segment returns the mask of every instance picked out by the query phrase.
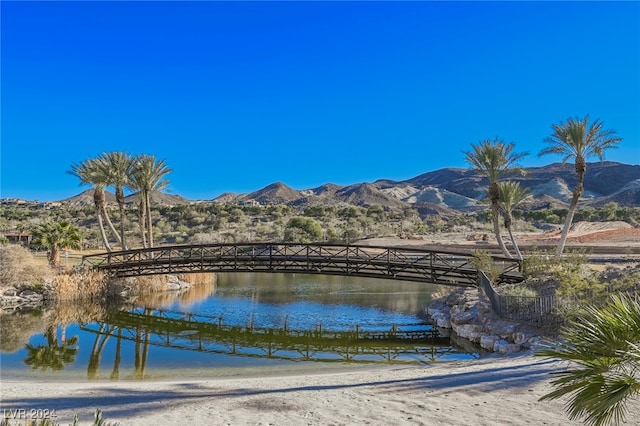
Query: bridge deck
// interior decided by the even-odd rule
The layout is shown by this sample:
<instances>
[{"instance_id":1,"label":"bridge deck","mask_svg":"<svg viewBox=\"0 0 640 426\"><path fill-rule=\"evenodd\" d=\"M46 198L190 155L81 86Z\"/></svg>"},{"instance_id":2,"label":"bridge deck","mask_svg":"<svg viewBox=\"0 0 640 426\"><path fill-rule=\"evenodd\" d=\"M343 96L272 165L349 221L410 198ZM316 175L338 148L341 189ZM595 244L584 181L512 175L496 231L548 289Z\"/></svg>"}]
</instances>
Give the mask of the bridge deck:
<instances>
[{"instance_id":1,"label":"bridge deck","mask_svg":"<svg viewBox=\"0 0 640 426\"><path fill-rule=\"evenodd\" d=\"M290 272L318 274L357 276L375 278L383 278L462 286L474 286L477 282L477 271L473 263L473 254L464 252L410 248L363 246L328 244L244 243L237 244L177 245L115 252L84 256L83 265L102 270L114 277L121 277L198 272ZM494 255L493 260L501 271L501 280L511 282L521 281L520 264L517 260Z\"/></svg>"}]
</instances>

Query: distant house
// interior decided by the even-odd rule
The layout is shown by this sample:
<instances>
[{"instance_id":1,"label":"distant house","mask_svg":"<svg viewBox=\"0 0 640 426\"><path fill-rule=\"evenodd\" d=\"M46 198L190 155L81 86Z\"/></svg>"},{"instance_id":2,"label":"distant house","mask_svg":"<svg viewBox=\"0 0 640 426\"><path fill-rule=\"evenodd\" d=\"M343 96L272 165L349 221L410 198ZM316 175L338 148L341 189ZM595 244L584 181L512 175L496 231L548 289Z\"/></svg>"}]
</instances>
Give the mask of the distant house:
<instances>
[{"instance_id":1,"label":"distant house","mask_svg":"<svg viewBox=\"0 0 640 426\"><path fill-rule=\"evenodd\" d=\"M252 199L248 199L250 200L244 200L239 202L238 205L243 206L253 206L251 207L259 206L262 204L256 200Z\"/></svg>"},{"instance_id":2,"label":"distant house","mask_svg":"<svg viewBox=\"0 0 640 426\"><path fill-rule=\"evenodd\" d=\"M4 235L10 243L26 245L26 246L30 245L33 237L31 233L25 232L10 232L4 234Z\"/></svg>"}]
</instances>

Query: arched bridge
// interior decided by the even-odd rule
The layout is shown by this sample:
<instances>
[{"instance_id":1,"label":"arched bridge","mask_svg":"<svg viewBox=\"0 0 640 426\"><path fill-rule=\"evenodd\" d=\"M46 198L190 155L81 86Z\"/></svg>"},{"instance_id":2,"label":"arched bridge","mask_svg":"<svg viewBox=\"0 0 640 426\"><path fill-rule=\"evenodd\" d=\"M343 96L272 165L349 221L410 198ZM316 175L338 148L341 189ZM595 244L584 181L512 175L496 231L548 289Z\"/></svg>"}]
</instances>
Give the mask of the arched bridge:
<instances>
[{"instance_id":1,"label":"arched bridge","mask_svg":"<svg viewBox=\"0 0 640 426\"><path fill-rule=\"evenodd\" d=\"M83 266L99 269L113 277L128 277L148 275L202 272L275 272L337 275L392 279L448 285L467 286L477 286L478 273L473 263L473 254L459 251L434 250L425 248L413 248L326 244L263 243L240 243L163 246L83 256ZM499 268L501 282L517 282L522 280L519 260L493 255L494 264Z\"/></svg>"}]
</instances>

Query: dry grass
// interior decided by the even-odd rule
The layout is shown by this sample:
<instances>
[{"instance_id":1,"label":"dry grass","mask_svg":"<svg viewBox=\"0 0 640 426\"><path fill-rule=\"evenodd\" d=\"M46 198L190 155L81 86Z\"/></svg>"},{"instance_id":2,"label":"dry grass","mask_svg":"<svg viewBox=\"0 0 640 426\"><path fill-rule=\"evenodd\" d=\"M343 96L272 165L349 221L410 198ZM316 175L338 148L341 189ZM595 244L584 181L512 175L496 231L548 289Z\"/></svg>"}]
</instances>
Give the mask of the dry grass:
<instances>
[{"instance_id":1,"label":"dry grass","mask_svg":"<svg viewBox=\"0 0 640 426\"><path fill-rule=\"evenodd\" d=\"M101 298L105 295L107 288L107 281L104 274L100 271L84 270L80 272L66 272L56 275L53 280L53 289L57 299L65 301L80 300L96 300Z\"/></svg>"},{"instance_id":2,"label":"dry grass","mask_svg":"<svg viewBox=\"0 0 640 426\"><path fill-rule=\"evenodd\" d=\"M0 288L12 287L20 287L26 285L42 284L53 276L54 272L47 264L43 264L27 249L18 245L0 245Z\"/></svg>"}]
</instances>

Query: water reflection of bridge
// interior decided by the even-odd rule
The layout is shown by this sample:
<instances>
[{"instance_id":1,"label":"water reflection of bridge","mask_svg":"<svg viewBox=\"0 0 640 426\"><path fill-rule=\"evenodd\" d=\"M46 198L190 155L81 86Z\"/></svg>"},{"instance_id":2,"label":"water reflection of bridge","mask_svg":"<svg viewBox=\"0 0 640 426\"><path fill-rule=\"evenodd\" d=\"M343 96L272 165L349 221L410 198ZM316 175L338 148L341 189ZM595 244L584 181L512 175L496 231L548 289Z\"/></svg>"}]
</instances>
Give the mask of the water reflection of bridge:
<instances>
[{"instance_id":1,"label":"water reflection of bridge","mask_svg":"<svg viewBox=\"0 0 640 426\"><path fill-rule=\"evenodd\" d=\"M199 272L291 272L315 274L355 276L374 278L383 278L462 286L476 286L478 277L477 270L473 263L474 258L472 253L460 251L448 251L440 249L360 246L333 244L240 243L226 244L179 245L130 250L84 256L83 265L102 270L112 276L125 277L161 274ZM500 280L515 282L522 280L519 260L493 255L493 262L501 272Z\"/></svg>"},{"instance_id":2,"label":"water reflection of bridge","mask_svg":"<svg viewBox=\"0 0 640 426\"><path fill-rule=\"evenodd\" d=\"M130 311L117 311L109 315L103 323L81 326L83 330L98 334L95 338L114 336L117 329L117 338L137 342L144 342L145 347L154 346L238 356L296 361L411 364L429 363L452 351L448 339L438 335L437 330L425 324L417 324L400 327L391 326L387 329L368 330L356 328L349 331L323 330L319 324L314 330L291 330L285 325L280 328L254 327L251 323L244 326L223 324L222 318L167 311L153 311L149 309L137 309Z\"/></svg>"}]
</instances>

